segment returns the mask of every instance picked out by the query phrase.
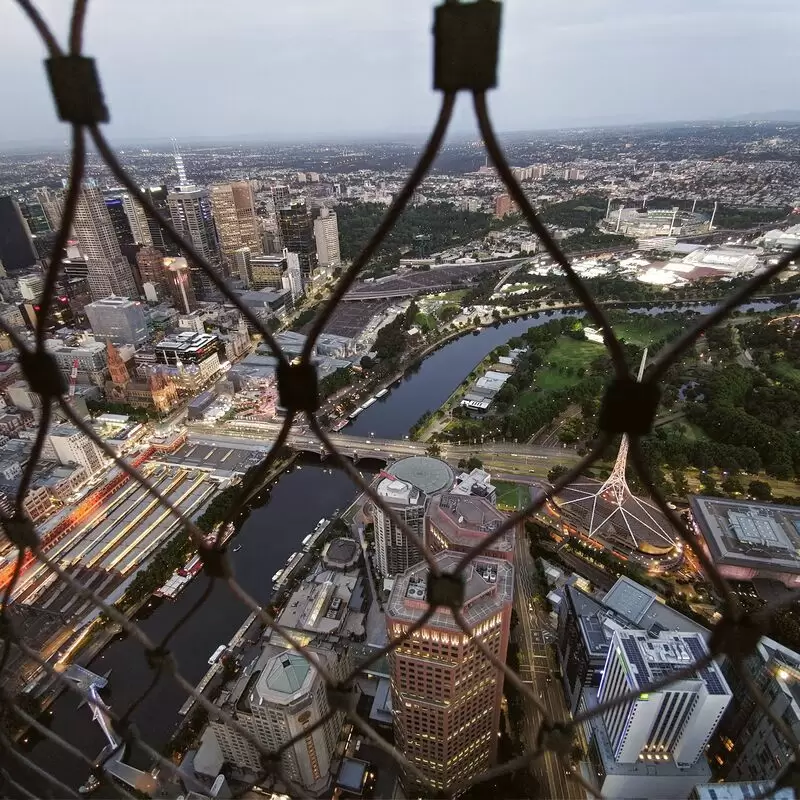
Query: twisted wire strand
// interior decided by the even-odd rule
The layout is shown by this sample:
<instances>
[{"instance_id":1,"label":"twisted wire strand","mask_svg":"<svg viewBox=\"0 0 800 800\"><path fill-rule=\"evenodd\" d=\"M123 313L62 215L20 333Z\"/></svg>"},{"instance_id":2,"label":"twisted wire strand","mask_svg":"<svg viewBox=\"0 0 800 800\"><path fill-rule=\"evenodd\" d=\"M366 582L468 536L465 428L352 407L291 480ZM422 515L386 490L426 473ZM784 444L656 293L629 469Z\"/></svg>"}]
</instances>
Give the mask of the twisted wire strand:
<instances>
[{"instance_id":1,"label":"twisted wire strand","mask_svg":"<svg viewBox=\"0 0 800 800\"><path fill-rule=\"evenodd\" d=\"M485 92L473 92L473 104L481 135L488 154L501 179L531 228L543 244L553 259L563 270L570 287L577 296L583 307L601 329L618 378L628 377L629 371L621 346L609 321L550 234L546 227L542 224L513 174L509 166L494 132L486 102Z\"/></svg>"},{"instance_id":2,"label":"twisted wire strand","mask_svg":"<svg viewBox=\"0 0 800 800\"><path fill-rule=\"evenodd\" d=\"M21 753L16 746L0 727L0 741L3 745L3 756L9 756L44 780L59 791L61 797L71 797L79 800L80 795L49 772Z\"/></svg>"},{"instance_id":3,"label":"twisted wire strand","mask_svg":"<svg viewBox=\"0 0 800 800\"><path fill-rule=\"evenodd\" d=\"M300 358L309 363L313 347L335 309L364 267L394 226L409 201L429 170L439 151L449 125L455 103L455 93L444 93L438 116L433 130L409 177L370 239L349 268L340 278L335 287L331 296L313 322Z\"/></svg>"}]
</instances>

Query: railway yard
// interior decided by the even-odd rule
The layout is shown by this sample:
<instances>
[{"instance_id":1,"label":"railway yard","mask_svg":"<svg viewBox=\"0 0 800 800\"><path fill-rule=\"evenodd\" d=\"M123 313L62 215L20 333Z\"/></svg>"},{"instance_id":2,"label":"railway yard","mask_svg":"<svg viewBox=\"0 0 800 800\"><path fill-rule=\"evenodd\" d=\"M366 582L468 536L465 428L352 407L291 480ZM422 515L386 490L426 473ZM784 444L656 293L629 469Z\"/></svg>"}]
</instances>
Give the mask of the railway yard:
<instances>
[{"instance_id":1,"label":"railway yard","mask_svg":"<svg viewBox=\"0 0 800 800\"><path fill-rule=\"evenodd\" d=\"M175 532L178 522L174 515L137 483L129 481L48 551L49 558L58 563L65 572L109 602L114 602L121 594L125 583L158 549ZM15 593L15 601L62 614L76 621L94 608L92 601L83 599L42 564L36 563L20 578ZM195 515L220 485L205 472L192 467L171 466L162 464L147 464L144 471L152 485L189 516Z\"/></svg>"}]
</instances>

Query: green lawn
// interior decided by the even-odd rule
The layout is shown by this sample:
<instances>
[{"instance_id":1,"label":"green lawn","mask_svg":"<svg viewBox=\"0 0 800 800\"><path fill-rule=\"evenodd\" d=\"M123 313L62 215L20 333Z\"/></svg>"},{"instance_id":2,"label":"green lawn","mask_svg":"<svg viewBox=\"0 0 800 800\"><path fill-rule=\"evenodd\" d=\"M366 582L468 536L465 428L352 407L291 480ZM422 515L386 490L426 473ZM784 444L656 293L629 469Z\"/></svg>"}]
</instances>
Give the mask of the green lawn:
<instances>
[{"instance_id":1,"label":"green lawn","mask_svg":"<svg viewBox=\"0 0 800 800\"><path fill-rule=\"evenodd\" d=\"M526 485L505 481L493 481L497 492L497 506L502 509L510 509L515 510L525 505L529 497L529 492Z\"/></svg>"},{"instance_id":2,"label":"green lawn","mask_svg":"<svg viewBox=\"0 0 800 800\"><path fill-rule=\"evenodd\" d=\"M774 376L779 380L790 382L796 384L800 383L800 370L785 362L778 362L770 365L766 371L770 374Z\"/></svg>"},{"instance_id":3,"label":"green lawn","mask_svg":"<svg viewBox=\"0 0 800 800\"><path fill-rule=\"evenodd\" d=\"M685 326L678 320L665 320L655 317L649 317L643 314L620 323L613 323L613 329L617 337L641 347L649 346L654 342L662 339L669 334Z\"/></svg>"},{"instance_id":4,"label":"green lawn","mask_svg":"<svg viewBox=\"0 0 800 800\"><path fill-rule=\"evenodd\" d=\"M561 390L575 385L582 379L577 371L587 367L595 358L605 353L604 345L584 340L577 340L563 335L547 353L547 360L543 366L536 370L531 388L521 393L516 405L524 407L535 397L537 387L540 392Z\"/></svg>"}]
</instances>

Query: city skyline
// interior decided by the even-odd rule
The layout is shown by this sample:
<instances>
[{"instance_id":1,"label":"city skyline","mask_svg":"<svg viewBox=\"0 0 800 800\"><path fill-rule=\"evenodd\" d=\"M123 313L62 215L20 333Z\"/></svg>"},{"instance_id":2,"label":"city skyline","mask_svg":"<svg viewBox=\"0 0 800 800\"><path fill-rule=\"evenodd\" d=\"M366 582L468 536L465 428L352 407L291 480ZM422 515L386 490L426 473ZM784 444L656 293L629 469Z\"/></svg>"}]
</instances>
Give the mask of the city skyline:
<instances>
[{"instance_id":1,"label":"city skyline","mask_svg":"<svg viewBox=\"0 0 800 800\"><path fill-rule=\"evenodd\" d=\"M241 137L280 141L330 137L420 135L429 129L439 100L431 88L430 25L433 3L420 1L404 5L402 12L384 1L363 6L353 1L333 6L314 1L295 7L263 7L246 0L235 0L222 17L212 7L187 19L180 3L162 3L147 10L98 6L87 19L86 52L97 59L112 120L108 133L117 141L136 141L170 136L227 139ZM755 114L770 118L787 104L796 63L791 37L794 8L787 0L758 4L705 4L701 9L685 0L666 8L650 8L628 1L612 15L582 0L564 9L510 0L505 4L498 90L489 98L498 129L505 131L693 120L722 120ZM14 70L15 80L0 87L0 102L18 111L4 128L2 143L62 141L67 129L56 120L49 91L42 77L42 45L19 9L8 3L0 12L0 69ZM164 90L164 80L179 48L183 61L204 66L203 80L182 86L177 103ZM294 65L284 82L269 81L269 102L262 113L247 97L263 90L262 78L288 62ZM62 39L68 24L68 8L46 1L40 10ZM457 105L453 134L475 131L467 98ZM305 55L298 57L296 43L301 32ZM765 64L763 71L752 71L752 64ZM309 97L310 102L296 103L297 96Z\"/></svg>"}]
</instances>

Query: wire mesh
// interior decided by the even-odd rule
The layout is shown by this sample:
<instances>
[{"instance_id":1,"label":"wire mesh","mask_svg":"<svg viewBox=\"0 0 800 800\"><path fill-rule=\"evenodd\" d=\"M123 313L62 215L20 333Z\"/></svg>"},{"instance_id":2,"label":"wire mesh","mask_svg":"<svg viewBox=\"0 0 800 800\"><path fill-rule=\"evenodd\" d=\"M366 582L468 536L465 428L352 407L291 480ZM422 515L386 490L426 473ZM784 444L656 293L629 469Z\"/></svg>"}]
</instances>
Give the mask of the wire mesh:
<instances>
[{"instance_id":1,"label":"wire mesh","mask_svg":"<svg viewBox=\"0 0 800 800\"><path fill-rule=\"evenodd\" d=\"M150 746L131 722L132 713L162 681L173 681L209 713L209 718L231 727L260 753L263 765L252 784L280 786L299 797L305 793L280 766L282 753L342 709L351 723L433 794L440 793L421 770L381 736L352 708L332 709L313 726L271 750L233 716L208 699L183 676L169 646L172 635L207 603L217 582L225 582L244 608L257 616L322 675L332 697L352 686L356 678L381 658L395 651L427 623L435 610L431 605L402 635L391 638L388 644L339 677L237 582L220 537L210 547L198 527L139 470L120 457L69 407L62 378L55 376L45 348L45 322L62 265L61 258L76 211L86 160L85 138L89 136L107 167L171 240L239 310L269 345L291 381L293 367L270 331L228 287L212 266L163 217L124 169L98 127L100 113L73 121L70 176L58 235L46 273L39 320L33 346L21 340L13 330L5 329L19 352L22 368L43 403L40 426L13 512L2 520L4 533L18 549L16 568L0 604L0 679L4 673L12 646L18 648L64 689L81 697L95 711L98 702L44 660L18 633L8 610L24 559L29 552L70 591L94 604L140 645L154 670L151 682L122 714L105 709L123 743L141 748L157 764L161 784L175 780L188 789L204 791L192 776ZM158 643L134 621L67 572L44 552L22 504L47 432L53 403L137 484L174 516L199 549L205 567L206 591ZM774 723L796 755L800 746L791 729L777 716L741 663L754 646L753 630L762 633L769 621L764 613L747 616L713 562L685 528L648 473L635 432L630 435L632 461L651 497L698 559L723 601L722 617L713 630L707 659L660 680L652 689L691 675L706 662L724 655L735 661L750 694ZM538 734L526 743L526 752L446 790L449 794L524 768L553 752L576 788L596 795L596 791L567 760L568 750L580 725L609 707L629 701L629 694L567 719L554 719L532 689L474 634L458 607L450 608L454 620L499 673L499 679L512 684L540 717ZM569 285L588 315L601 327L617 380L633 380L612 325L535 212L513 174L493 130L484 90L473 90L474 111L483 142L502 182L546 250L563 270ZM364 250L340 278L325 307L314 320L300 359L300 367L310 368L314 345L331 315L391 229L430 168L445 138L456 95L445 91L437 121L416 166ZM669 366L704 333L800 256L800 247L737 290L656 356L643 381L656 385ZM455 574L460 575L500 537L515 528L600 458L613 436L607 430L579 463L494 532L460 559ZM112 795L132 796L104 773L114 752L97 761L37 721L10 695L2 694L3 722L15 716L89 767ZM19 745L0 728L3 747L1 774L4 789L13 795L36 796L15 776L14 762L45 781L58 796L77 796L75 792L22 752ZM280 433L254 475L242 485L237 509L247 502L273 466L296 417L303 417L329 453L340 454L317 419L313 407L290 408ZM16 2L37 30L51 59L81 57L87 2L76 0L70 25L68 55L30 0ZM440 567L423 540L391 509L345 457L338 458L343 470L417 547L436 577ZM751 647L741 647L742 634Z\"/></svg>"}]
</instances>

